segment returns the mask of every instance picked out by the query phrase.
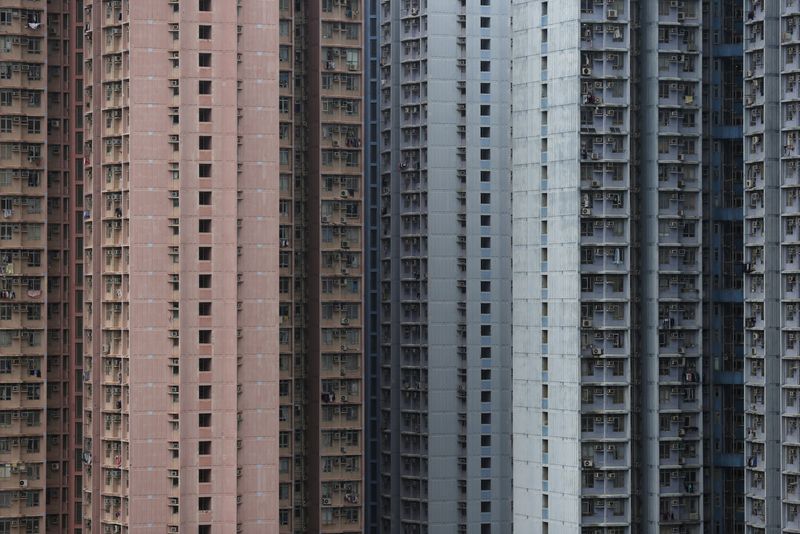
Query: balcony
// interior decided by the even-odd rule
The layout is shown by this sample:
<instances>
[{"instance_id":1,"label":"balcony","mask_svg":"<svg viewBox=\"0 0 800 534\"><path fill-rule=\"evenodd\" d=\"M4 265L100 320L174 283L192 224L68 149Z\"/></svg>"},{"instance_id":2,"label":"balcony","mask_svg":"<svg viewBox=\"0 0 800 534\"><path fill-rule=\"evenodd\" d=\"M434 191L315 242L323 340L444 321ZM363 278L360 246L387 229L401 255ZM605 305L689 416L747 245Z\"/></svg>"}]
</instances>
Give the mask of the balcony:
<instances>
[{"instance_id":1,"label":"balcony","mask_svg":"<svg viewBox=\"0 0 800 534\"><path fill-rule=\"evenodd\" d=\"M600 471L582 470L583 483L581 488L583 496L592 496L596 495L613 496L617 495L621 496L629 494L628 481L628 472L624 470L614 471Z\"/></svg>"},{"instance_id":2,"label":"balcony","mask_svg":"<svg viewBox=\"0 0 800 534\"><path fill-rule=\"evenodd\" d=\"M582 416L582 423L581 440L624 440L628 438L628 433L626 427L626 416L623 414L614 415L588 414Z\"/></svg>"},{"instance_id":3,"label":"balcony","mask_svg":"<svg viewBox=\"0 0 800 534\"><path fill-rule=\"evenodd\" d=\"M591 9L582 9L580 17L581 22L623 22L627 20L627 15L624 9L626 4L621 0L614 0L601 4L593 4Z\"/></svg>"},{"instance_id":4,"label":"balcony","mask_svg":"<svg viewBox=\"0 0 800 534\"><path fill-rule=\"evenodd\" d=\"M613 50L626 51L629 49L628 42L628 37L627 24L599 24L583 23L581 26L581 50L597 51L604 50Z\"/></svg>"},{"instance_id":5,"label":"balcony","mask_svg":"<svg viewBox=\"0 0 800 534\"><path fill-rule=\"evenodd\" d=\"M622 274L627 273L629 266L626 256L627 248L621 247L584 247L582 251L581 273L590 274ZM591 254L591 261L587 258Z\"/></svg>"},{"instance_id":6,"label":"balcony","mask_svg":"<svg viewBox=\"0 0 800 534\"><path fill-rule=\"evenodd\" d=\"M596 245L625 246L629 243L627 227L627 221L620 219L608 219L610 220L584 218L581 222L581 245Z\"/></svg>"},{"instance_id":7,"label":"balcony","mask_svg":"<svg viewBox=\"0 0 800 534\"><path fill-rule=\"evenodd\" d=\"M617 525L624 527L630 520L630 507L628 499L583 499L582 504L582 513L581 522L583 526L613 526Z\"/></svg>"}]
</instances>

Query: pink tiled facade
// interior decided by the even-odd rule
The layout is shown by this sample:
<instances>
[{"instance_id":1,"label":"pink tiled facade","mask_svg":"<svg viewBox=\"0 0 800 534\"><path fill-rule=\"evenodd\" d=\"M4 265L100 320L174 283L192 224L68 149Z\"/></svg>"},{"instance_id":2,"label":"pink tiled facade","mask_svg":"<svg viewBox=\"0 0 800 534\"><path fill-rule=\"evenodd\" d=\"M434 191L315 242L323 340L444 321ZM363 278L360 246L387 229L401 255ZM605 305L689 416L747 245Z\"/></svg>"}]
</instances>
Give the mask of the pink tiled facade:
<instances>
[{"instance_id":1,"label":"pink tiled facade","mask_svg":"<svg viewBox=\"0 0 800 534\"><path fill-rule=\"evenodd\" d=\"M149 0L106 2L85 1L85 195L84 402L83 531L95 533L269 533L278 531L278 122L277 118L278 0L203 1Z\"/></svg>"}]
</instances>

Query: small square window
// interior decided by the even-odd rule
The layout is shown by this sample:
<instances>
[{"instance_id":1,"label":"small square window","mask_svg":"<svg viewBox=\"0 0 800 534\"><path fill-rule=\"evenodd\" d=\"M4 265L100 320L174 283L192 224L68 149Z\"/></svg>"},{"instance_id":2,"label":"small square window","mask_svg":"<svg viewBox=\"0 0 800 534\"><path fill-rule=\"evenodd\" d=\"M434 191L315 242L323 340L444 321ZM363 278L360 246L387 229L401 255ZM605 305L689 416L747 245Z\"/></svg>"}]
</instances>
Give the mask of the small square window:
<instances>
[{"instance_id":1,"label":"small square window","mask_svg":"<svg viewBox=\"0 0 800 534\"><path fill-rule=\"evenodd\" d=\"M486 359L491 358L492 354L491 349L491 347L481 347L481 357L482 359Z\"/></svg>"},{"instance_id":2,"label":"small square window","mask_svg":"<svg viewBox=\"0 0 800 534\"><path fill-rule=\"evenodd\" d=\"M201 372L210 372L212 367L211 360L211 358L200 358L198 361L198 371Z\"/></svg>"},{"instance_id":3,"label":"small square window","mask_svg":"<svg viewBox=\"0 0 800 534\"><path fill-rule=\"evenodd\" d=\"M489 215L481 215L480 222L481 222L481 226L490 226L491 224L491 216Z\"/></svg>"},{"instance_id":4,"label":"small square window","mask_svg":"<svg viewBox=\"0 0 800 534\"><path fill-rule=\"evenodd\" d=\"M480 130L480 137L483 138L489 138L490 136L490 131L491 131L490 127L481 127Z\"/></svg>"},{"instance_id":5,"label":"small square window","mask_svg":"<svg viewBox=\"0 0 800 534\"><path fill-rule=\"evenodd\" d=\"M490 39L484 38L483 37L480 41L480 46L481 50L490 50Z\"/></svg>"},{"instance_id":6,"label":"small square window","mask_svg":"<svg viewBox=\"0 0 800 534\"><path fill-rule=\"evenodd\" d=\"M207 428L211 426L211 419L212 413L198 413L198 423L199 427L203 428Z\"/></svg>"},{"instance_id":7,"label":"small square window","mask_svg":"<svg viewBox=\"0 0 800 534\"><path fill-rule=\"evenodd\" d=\"M491 446L491 435L489 435L483 434L485 435L481 435L481 439L480 440L481 446Z\"/></svg>"},{"instance_id":8,"label":"small square window","mask_svg":"<svg viewBox=\"0 0 800 534\"><path fill-rule=\"evenodd\" d=\"M206 496L204 497L198 497L198 507L199 511L210 511L211 509L211 497Z\"/></svg>"},{"instance_id":9,"label":"small square window","mask_svg":"<svg viewBox=\"0 0 800 534\"><path fill-rule=\"evenodd\" d=\"M491 62L489 61L481 61L480 64L480 71L483 72L490 72L491 70Z\"/></svg>"},{"instance_id":10,"label":"small square window","mask_svg":"<svg viewBox=\"0 0 800 534\"><path fill-rule=\"evenodd\" d=\"M481 171L480 177L482 182L487 183L485 182L490 182L491 178L491 171L485 170L487 171Z\"/></svg>"},{"instance_id":11,"label":"small square window","mask_svg":"<svg viewBox=\"0 0 800 534\"><path fill-rule=\"evenodd\" d=\"M490 204L491 202L491 194L489 193L481 193L480 196L480 203L483 204Z\"/></svg>"},{"instance_id":12,"label":"small square window","mask_svg":"<svg viewBox=\"0 0 800 534\"><path fill-rule=\"evenodd\" d=\"M198 80L198 86L199 94L204 95L210 95L212 91L212 84L211 80Z\"/></svg>"},{"instance_id":13,"label":"small square window","mask_svg":"<svg viewBox=\"0 0 800 534\"><path fill-rule=\"evenodd\" d=\"M489 479L482 479L481 482L481 490L486 491L491 490L491 480ZM491 415L489 414L482 414L485 415Z\"/></svg>"},{"instance_id":14,"label":"small square window","mask_svg":"<svg viewBox=\"0 0 800 534\"><path fill-rule=\"evenodd\" d=\"M198 38L204 40L210 40L212 36L212 27L209 25L199 25L198 30Z\"/></svg>"},{"instance_id":15,"label":"small square window","mask_svg":"<svg viewBox=\"0 0 800 534\"><path fill-rule=\"evenodd\" d=\"M197 534L211 534L211 525L199 525L198 528Z\"/></svg>"},{"instance_id":16,"label":"small square window","mask_svg":"<svg viewBox=\"0 0 800 534\"><path fill-rule=\"evenodd\" d=\"M491 458L489 457L482 457L481 460L481 468L491 468Z\"/></svg>"},{"instance_id":17,"label":"small square window","mask_svg":"<svg viewBox=\"0 0 800 534\"><path fill-rule=\"evenodd\" d=\"M480 158L483 162L484 161L490 160L491 156L491 149L481 149L480 152Z\"/></svg>"},{"instance_id":18,"label":"small square window","mask_svg":"<svg viewBox=\"0 0 800 534\"><path fill-rule=\"evenodd\" d=\"M198 63L199 67L211 67L212 63L212 54L208 52L201 52L198 56Z\"/></svg>"},{"instance_id":19,"label":"small square window","mask_svg":"<svg viewBox=\"0 0 800 534\"><path fill-rule=\"evenodd\" d=\"M480 108L480 115L483 116L489 116L491 107L490 105L481 105Z\"/></svg>"},{"instance_id":20,"label":"small square window","mask_svg":"<svg viewBox=\"0 0 800 534\"><path fill-rule=\"evenodd\" d=\"M199 205L203 206L207 206L211 205L212 193L211 191L199 191L198 196L198 201Z\"/></svg>"},{"instance_id":21,"label":"small square window","mask_svg":"<svg viewBox=\"0 0 800 534\"><path fill-rule=\"evenodd\" d=\"M212 111L211 108L199 108L199 122L211 122L212 115Z\"/></svg>"},{"instance_id":22,"label":"small square window","mask_svg":"<svg viewBox=\"0 0 800 534\"><path fill-rule=\"evenodd\" d=\"M491 291L491 282L489 281L481 281L481 292L487 292Z\"/></svg>"},{"instance_id":23,"label":"small square window","mask_svg":"<svg viewBox=\"0 0 800 534\"><path fill-rule=\"evenodd\" d=\"M487 314L491 313L491 303L482 302L480 306L481 314Z\"/></svg>"},{"instance_id":24,"label":"small square window","mask_svg":"<svg viewBox=\"0 0 800 534\"><path fill-rule=\"evenodd\" d=\"M198 166L198 178L210 178L211 176L212 165L208 163L200 163Z\"/></svg>"},{"instance_id":25,"label":"small square window","mask_svg":"<svg viewBox=\"0 0 800 534\"><path fill-rule=\"evenodd\" d=\"M211 453L211 441L199 441L198 446L198 454L201 455L210 455Z\"/></svg>"},{"instance_id":26,"label":"small square window","mask_svg":"<svg viewBox=\"0 0 800 534\"><path fill-rule=\"evenodd\" d=\"M211 0L199 0L198 5L198 10L202 12L206 12L211 11Z\"/></svg>"},{"instance_id":27,"label":"small square window","mask_svg":"<svg viewBox=\"0 0 800 534\"><path fill-rule=\"evenodd\" d=\"M481 504L481 512L483 513L487 513L491 512L491 502L489 501L482 501Z\"/></svg>"},{"instance_id":28,"label":"small square window","mask_svg":"<svg viewBox=\"0 0 800 534\"><path fill-rule=\"evenodd\" d=\"M481 17L480 20L480 27L483 28L489 28L490 26L490 18L488 17Z\"/></svg>"},{"instance_id":29,"label":"small square window","mask_svg":"<svg viewBox=\"0 0 800 534\"><path fill-rule=\"evenodd\" d=\"M212 274L199 274L198 279L198 287L204 289L211 288Z\"/></svg>"},{"instance_id":30,"label":"small square window","mask_svg":"<svg viewBox=\"0 0 800 534\"><path fill-rule=\"evenodd\" d=\"M198 257L199 261L210 261L211 259L211 247L207 246L200 246L198 252Z\"/></svg>"},{"instance_id":31,"label":"small square window","mask_svg":"<svg viewBox=\"0 0 800 534\"><path fill-rule=\"evenodd\" d=\"M200 150L210 150L212 147L212 136L208 136L200 135L198 141L198 146Z\"/></svg>"},{"instance_id":32,"label":"small square window","mask_svg":"<svg viewBox=\"0 0 800 534\"><path fill-rule=\"evenodd\" d=\"M212 337L212 330L203 329L198 331L198 343L203 344L210 344Z\"/></svg>"},{"instance_id":33,"label":"small square window","mask_svg":"<svg viewBox=\"0 0 800 534\"><path fill-rule=\"evenodd\" d=\"M490 380L491 378L491 369L481 369L481 380Z\"/></svg>"},{"instance_id":34,"label":"small square window","mask_svg":"<svg viewBox=\"0 0 800 534\"><path fill-rule=\"evenodd\" d=\"M212 302L198 302L198 316L210 316L211 314L212 306Z\"/></svg>"},{"instance_id":35,"label":"small square window","mask_svg":"<svg viewBox=\"0 0 800 534\"><path fill-rule=\"evenodd\" d=\"M491 238L489 237L481 237L481 247L482 249L486 249L491 248Z\"/></svg>"},{"instance_id":36,"label":"small square window","mask_svg":"<svg viewBox=\"0 0 800 534\"><path fill-rule=\"evenodd\" d=\"M211 399L212 385L198 385L198 398L202 400L206 400Z\"/></svg>"},{"instance_id":37,"label":"small square window","mask_svg":"<svg viewBox=\"0 0 800 534\"><path fill-rule=\"evenodd\" d=\"M203 468L205 469L199 469L198 475L198 479L199 483L210 483L211 481L211 469Z\"/></svg>"},{"instance_id":38,"label":"small square window","mask_svg":"<svg viewBox=\"0 0 800 534\"><path fill-rule=\"evenodd\" d=\"M198 229L200 233L211 233L212 225L212 220L210 219L199 219L199 227Z\"/></svg>"},{"instance_id":39,"label":"small square window","mask_svg":"<svg viewBox=\"0 0 800 534\"><path fill-rule=\"evenodd\" d=\"M487 95L491 93L491 84L485 82L480 84L480 93L483 94Z\"/></svg>"},{"instance_id":40,"label":"small square window","mask_svg":"<svg viewBox=\"0 0 800 534\"><path fill-rule=\"evenodd\" d=\"M481 391L481 402L491 402L491 391Z\"/></svg>"},{"instance_id":41,"label":"small square window","mask_svg":"<svg viewBox=\"0 0 800 534\"><path fill-rule=\"evenodd\" d=\"M491 331L491 325L481 325L480 328L480 335L483 336L490 336L492 332Z\"/></svg>"},{"instance_id":42,"label":"small square window","mask_svg":"<svg viewBox=\"0 0 800 534\"><path fill-rule=\"evenodd\" d=\"M481 424L491 424L491 413L482 413L481 416ZM482 486L482 489L490 489L490 487L488 488L483 488Z\"/></svg>"},{"instance_id":43,"label":"small square window","mask_svg":"<svg viewBox=\"0 0 800 534\"><path fill-rule=\"evenodd\" d=\"M480 267L482 271L487 271L491 269L491 259L484 258L486 259L480 259Z\"/></svg>"}]
</instances>

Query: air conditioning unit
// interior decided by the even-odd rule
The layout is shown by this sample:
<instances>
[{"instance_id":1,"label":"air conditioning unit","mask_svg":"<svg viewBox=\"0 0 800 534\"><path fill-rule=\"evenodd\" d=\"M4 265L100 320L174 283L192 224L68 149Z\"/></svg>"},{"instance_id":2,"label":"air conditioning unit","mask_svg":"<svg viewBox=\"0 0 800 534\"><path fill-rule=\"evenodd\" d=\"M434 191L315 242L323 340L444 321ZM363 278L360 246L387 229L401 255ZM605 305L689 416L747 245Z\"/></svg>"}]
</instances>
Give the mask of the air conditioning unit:
<instances>
[{"instance_id":1,"label":"air conditioning unit","mask_svg":"<svg viewBox=\"0 0 800 534\"><path fill-rule=\"evenodd\" d=\"M331 505L331 500L332 499L323 497L322 500L322 505L327 506Z\"/></svg>"},{"instance_id":2,"label":"air conditioning unit","mask_svg":"<svg viewBox=\"0 0 800 534\"><path fill-rule=\"evenodd\" d=\"M19 482L19 487L23 488L27 488L28 486L28 480L22 479Z\"/></svg>"}]
</instances>

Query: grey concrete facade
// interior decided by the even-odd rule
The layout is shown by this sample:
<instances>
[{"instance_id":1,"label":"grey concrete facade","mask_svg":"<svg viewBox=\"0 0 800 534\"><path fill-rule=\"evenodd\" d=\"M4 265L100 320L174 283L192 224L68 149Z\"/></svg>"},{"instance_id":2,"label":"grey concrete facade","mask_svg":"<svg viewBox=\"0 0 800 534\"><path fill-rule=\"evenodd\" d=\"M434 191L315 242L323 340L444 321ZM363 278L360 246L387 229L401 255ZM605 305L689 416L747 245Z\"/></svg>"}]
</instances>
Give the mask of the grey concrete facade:
<instances>
[{"instance_id":1,"label":"grey concrete facade","mask_svg":"<svg viewBox=\"0 0 800 534\"><path fill-rule=\"evenodd\" d=\"M646 532L693 534L703 532L702 303L703 228L702 181L702 1L640 2L629 0L566 2L521 0L513 3L513 157L514 357L514 527L523 532L627 533Z\"/></svg>"},{"instance_id":2,"label":"grey concrete facade","mask_svg":"<svg viewBox=\"0 0 800 534\"><path fill-rule=\"evenodd\" d=\"M381 243L381 321L381 529L388 533L466 533L507 532L511 529L510 350L510 148L509 19L508 2L479 0L387 1L381 2L381 166L382 170Z\"/></svg>"}]
</instances>

